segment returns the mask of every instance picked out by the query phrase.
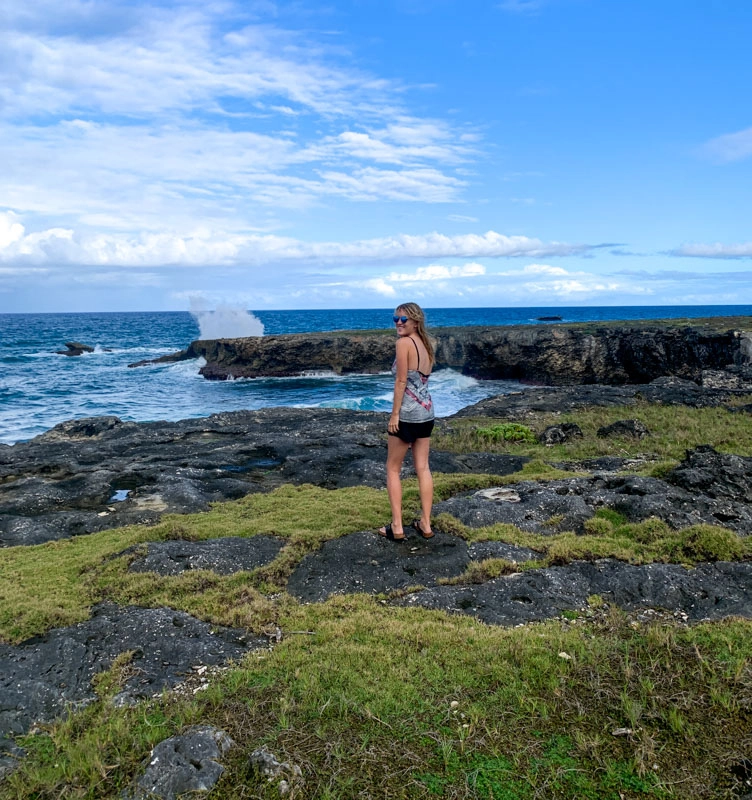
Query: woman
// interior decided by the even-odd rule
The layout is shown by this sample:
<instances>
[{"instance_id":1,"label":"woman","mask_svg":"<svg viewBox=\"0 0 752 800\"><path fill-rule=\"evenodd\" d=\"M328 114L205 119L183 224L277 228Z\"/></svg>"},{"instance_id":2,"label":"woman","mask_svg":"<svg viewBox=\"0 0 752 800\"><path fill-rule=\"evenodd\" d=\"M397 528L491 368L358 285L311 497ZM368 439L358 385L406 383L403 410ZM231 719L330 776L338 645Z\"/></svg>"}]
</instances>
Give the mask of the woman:
<instances>
[{"instance_id":1,"label":"woman","mask_svg":"<svg viewBox=\"0 0 752 800\"><path fill-rule=\"evenodd\" d=\"M416 303L406 303L397 308L393 318L399 338L396 343L396 356L392 369L395 376L393 408L388 424L387 487L393 520L379 530L379 534L394 542L406 539L402 519L402 488L400 478L401 467L407 450L412 447L414 468L418 478L421 507L421 516L413 522L413 527L426 540L434 536L431 526L431 514L433 495L433 483L428 461L430 438L434 423L434 408L428 389L428 380L434 364L434 351L425 329L425 315Z\"/></svg>"}]
</instances>

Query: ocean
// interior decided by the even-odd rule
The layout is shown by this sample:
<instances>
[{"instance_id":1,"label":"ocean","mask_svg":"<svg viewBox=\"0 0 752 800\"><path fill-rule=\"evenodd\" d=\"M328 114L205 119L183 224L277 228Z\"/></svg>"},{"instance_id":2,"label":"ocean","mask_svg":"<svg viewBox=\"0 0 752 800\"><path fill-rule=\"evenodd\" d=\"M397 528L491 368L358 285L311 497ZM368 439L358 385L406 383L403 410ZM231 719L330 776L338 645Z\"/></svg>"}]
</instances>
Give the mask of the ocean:
<instances>
[{"instance_id":1,"label":"ocean","mask_svg":"<svg viewBox=\"0 0 752 800\"><path fill-rule=\"evenodd\" d=\"M315 310L247 312L236 308L221 308L211 312L0 314L0 442L7 444L29 439L68 419L112 414L128 421L173 420L206 416L217 412L275 406L328 407L384 411L391 410L392 378L385 363L385 374L239 380L219 382L207 381L198 374L199 360L128 369L130 363L181 350L195 339L335 330L392 329L392 310ZM720 306L427 309L428 326L536 324L539 317L560 316L566 322L752 315L752 306ZM439 417L447 416L486 397L520 389L516 381L478 381L451 370L438 370L432 378L432 392ZM55 354L68 341L78 341L95 347L95 351L75 358Z\"/></svg>"}]
</instances>

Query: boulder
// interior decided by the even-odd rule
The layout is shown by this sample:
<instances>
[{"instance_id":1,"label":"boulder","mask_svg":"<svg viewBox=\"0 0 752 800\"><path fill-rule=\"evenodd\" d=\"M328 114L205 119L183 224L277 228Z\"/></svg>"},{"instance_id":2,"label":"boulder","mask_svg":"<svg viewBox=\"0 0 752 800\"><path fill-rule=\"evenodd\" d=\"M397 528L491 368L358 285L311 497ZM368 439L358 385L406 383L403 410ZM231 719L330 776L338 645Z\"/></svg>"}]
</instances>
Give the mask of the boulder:
<instances>
[{"instance_id":1,"label":"boulder","mask_svg":"<svg viewBox=\"0 0 752 800\"><path fill-rule=\"evenodd\" d=\"M560 423L562 424L547 426L538 438L539 442L547 446L552 446L556 444L561 444L576 438L582 438L583 434L581 428L575 423Z\"/></svg>"},{"instance_id":2,"label":"boulder","mask_svg":"<svg viewBox=\"0 0 752 800\"><path fill-rule=\"evenodd\" d=\"M115 700L121 705L159 694L162 690L177 685L197 665L217 666L241 657L251 650L268 646L268 638L249 636L246 632L202 622L186 613L165 608L120 607L111 603L102 603L94 608L90 619L72 626L56 629L15 646L0 644L0 744L4 737L23 734L36 722L49 722L64 715L67 709L91 702L95 696L92 680L96 674L110 667L116 657L125 652L131 652L134 667Z\"/></svg>"},{"instance_id":3,"label":"boulder","mask_svg":"<svg viewBox=\"0 0 752 800\"><path fill-rule=\"evenodd\" d=\"M597 431L597 436L605 438L620 437L627 437L641 439L651 434L644 423L636 419L628 419L626 420L619 420L609 425L600 427Z\"/></svg>"},{"instance_id":4,"label":"boulder","mask_svg":"<svg viewBox=\"0 0 752 800\"><path fill-rule=\"evenodd\" d=\"M135 780L132 786L121 794L122 800L150 800L155 797L164 800L178 800L188 794L209 793L225 770L218 760L235 744L224 731L208 725L197 725L189 728L182 734L171 737L157 744L153 749L141 775Z\"/></svg>"},{"instance_id":5,"label":"boulder","mask_svg":"<svg viewBox=\"0 0 752 800\"><path fill-rule=\"evenodd\" d=\"M729 500L735 503L752 503L752 458L719 453L710 445L702 445L687 452L684 460L666 476L667 482L694 494L703 495L720 500Z\"/></svg>"},{"instance_id":6,"label":"boulder","mask_svg":"<svg viewBox=\"0 0 752 800\"><path fill-rule=\"evenodd\" d=\"M59 354L73 357L82 355L84 353L89 353L94 352L95 348L91 346L77 342L66 342L65 344L66 350L55 351Z\"/></svg>"}]
</instances>

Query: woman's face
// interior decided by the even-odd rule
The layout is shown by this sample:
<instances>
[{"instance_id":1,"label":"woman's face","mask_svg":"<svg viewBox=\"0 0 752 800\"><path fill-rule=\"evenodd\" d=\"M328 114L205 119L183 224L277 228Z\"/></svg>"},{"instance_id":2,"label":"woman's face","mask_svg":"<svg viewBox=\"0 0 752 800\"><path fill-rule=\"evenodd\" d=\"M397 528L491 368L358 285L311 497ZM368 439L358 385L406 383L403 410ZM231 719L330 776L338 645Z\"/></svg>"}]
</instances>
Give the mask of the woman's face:
<instances>
[{"instance_id":1,"label":"woman's face","mask_svg":"<svg viewBox=\"0 0 752 800\"><path fill-rule=\"evenodd\" d=\"M394 313L396 330L399 336L408 336L416 331L416 323L405 314L403 310L397 309Z\"/></svg>"}]
</instances>

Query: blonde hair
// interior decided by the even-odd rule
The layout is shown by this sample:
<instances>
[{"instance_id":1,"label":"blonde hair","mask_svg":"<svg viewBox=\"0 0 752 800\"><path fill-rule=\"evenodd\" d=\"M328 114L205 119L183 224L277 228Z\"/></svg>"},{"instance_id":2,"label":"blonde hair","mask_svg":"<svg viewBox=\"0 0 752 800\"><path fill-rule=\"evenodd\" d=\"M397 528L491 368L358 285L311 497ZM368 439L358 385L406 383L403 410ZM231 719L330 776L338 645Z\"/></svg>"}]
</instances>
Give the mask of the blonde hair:
<instances>
[{"instance_id":1,"label":"blonde hair","mask_svg":"<svg viewBox=\"0 0 752 800\"><path fill-rule=\"evenodd\" d=\"M416 332L423 344L428 354L431 367L433 367L435 362L435 354L433 344L426 331L426 326L425 315L421 307L417 303L409 302L397 307L396 312L400 312L405 315L415 323L416 327Z\"/></svg>"}]
</instances>

